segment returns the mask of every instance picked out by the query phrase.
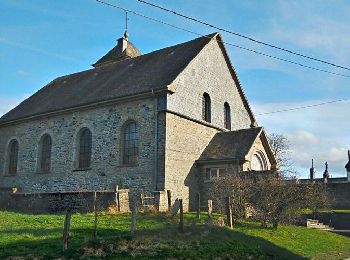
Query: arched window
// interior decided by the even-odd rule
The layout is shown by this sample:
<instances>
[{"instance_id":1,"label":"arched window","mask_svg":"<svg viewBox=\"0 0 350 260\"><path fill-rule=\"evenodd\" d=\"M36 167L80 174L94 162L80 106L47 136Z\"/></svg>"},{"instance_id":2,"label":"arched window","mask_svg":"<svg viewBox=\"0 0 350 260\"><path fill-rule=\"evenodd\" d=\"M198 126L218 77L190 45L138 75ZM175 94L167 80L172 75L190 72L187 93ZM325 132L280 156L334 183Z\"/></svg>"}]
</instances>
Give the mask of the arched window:
<instances>
[{"instance_id":1,"label":"arched window","mask_svg":"<svg viewBox=\"0 0 350 260\"><path fill-rule=\"evenodd\" d=\"M268 167L267 164L264 154L260 151L258 151L253 155L251 163L251 169L255 171L260 171L267 170Z\"/></svg>"},{"instance_id":2,"label":"arched window","mask_svg":"<svg viewBox=\"0 0 350 260\"><path fill-rule=\"evenodd\" d=\"M203 96L203 104L202 119L210 123L211 121L211 102L210 97L208 93L204 93Z\"/></svg>"},{"instance_id":3,"label":"arched window","mask_svg":"<svg viewBox=\"0 0 350 260\"><path fill-rule=\"evenodd\" d=\"M138 151L138 128L136 123L134 122L130 122L124 127L123 136L123 164L133 164L137 163Z\"/></svg>"},{"instance_id":4,"label":"arched window","mask_svg":"<svg viewBox=\"0 0 350 260\"><path fill-rule=\"evenodd\" d=\"M46 173L50 172L51 160L52 140L49 134L45 134L42 138L40 144L40 149L39 168L39 172L42 173Z\"/></svg>"},{"instance_id":5,"label":"arched window","mask_svg":"<svg viewBox=\"0 0 350 260\"><path fill-rule=\"evenodd\" d=\"M231 130L231 116L230 107L228 103L226 101L224 104L224 127L227 129Z\"/></svg>"},{"instance_id":6,"label":"arched window","mask_svg":"<svg viewBox=\"0 0 350 260\"><path fill-rule=\"evenodd\" d=\"M78 168L81 169L85 169L90 167L92 148L92 136L91 131L87 128L85 128L80 131L79 140L79 144L78 163Z\"/></svg>"},{"instance_id":7,"label":"arched window","mask_svg":"<svg viewBox=\"0 0 350 260\"><path fill-rule=\"evenodd\" d=\"M18 154L19 147L18 142L18 141L14 139L10 141L8 149L8 175L16 175L17 173Z\"/></svg>"}]
</instances>

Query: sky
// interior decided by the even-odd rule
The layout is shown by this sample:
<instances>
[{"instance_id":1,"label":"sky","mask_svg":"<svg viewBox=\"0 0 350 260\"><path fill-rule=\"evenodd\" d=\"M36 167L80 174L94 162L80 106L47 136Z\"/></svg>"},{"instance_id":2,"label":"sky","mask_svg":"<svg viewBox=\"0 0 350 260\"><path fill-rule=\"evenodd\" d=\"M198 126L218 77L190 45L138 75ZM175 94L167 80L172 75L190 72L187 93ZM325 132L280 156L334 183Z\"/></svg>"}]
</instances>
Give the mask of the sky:
<instances>
[{"instance_id":1,"label":"sky","mask_svg":"<svg viewBox=\"0 0 350 260\"><path fill-rule=\"evenodd\" d=\"M0 116L37 91L55 78L87 69L115 45L116 39L122 36L125 26L125 14L120 10L103 5L94 0L64 0L60 1L48 0L0 0ZM276 133L285 135L291 143L291 155L298 177L307 177L312 157L315 161L316 177L321 177L324 170L324 162L328 161L330 174L334 177L347 175L344 167L347 161L347 151L350 147L350 127L349 116L350 100L311 108L271 114L262 114L273 111L350 98L350 78L320 72L265 57L230 46L226 46L233 64L259 124L269 133ZM209 0L149 0L149 1L235 32L300 53L350 68L350 2L346 0L299 0L264 0L239 1ZM176 29L130 14L128 26L131 41L144 53L149 52L196 38L196 35ZM112 3L201 34L209 34L216 30L153 8L134 0L104 0ZM234 44L321 69L350 76L349 71L299 57L255 43L221 31L225 42Z\"/></svg>"}]
</instances>

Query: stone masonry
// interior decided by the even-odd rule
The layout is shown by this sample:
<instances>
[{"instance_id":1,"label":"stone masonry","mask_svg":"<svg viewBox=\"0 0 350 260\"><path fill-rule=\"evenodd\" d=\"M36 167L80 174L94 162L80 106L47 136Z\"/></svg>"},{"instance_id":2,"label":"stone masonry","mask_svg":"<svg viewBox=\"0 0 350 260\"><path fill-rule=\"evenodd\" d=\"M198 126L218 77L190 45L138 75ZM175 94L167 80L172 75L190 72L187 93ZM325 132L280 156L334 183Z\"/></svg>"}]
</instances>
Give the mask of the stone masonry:
<instances>
[{"instance_id":1,"label":"stone masonry","mask_svg":"<svg viewBox=\"0 0 350 260\"><path fill-rule=\"evenodd\" d=\"M0 124L0 188L10 188L17 187L20 192L29 193L100 191L105 190L112 191L117 184L122 189L130 189L131 194L146 191L154 192L160 208L165 209L179 198L183 198L185 210L195 209L195 194L201 190L199 184L201 168L195 163L216 133L229 130L224 129L224 103L228 102L231 112L232 130L246 129L257 125L247 101L225 49L218 34L213 34L209 40L205 38L197 40L201 44L208 41L168 86L150 86L148 94L137 98L130 97L122 101L117 100L113 103L78 108L73 111L59 111L54 115L49 115L7 124ZM139 131L138 147L139 151L137 165L122 165L122 130L125 123L132 119L137 123ZM92 134L92 147L91 166L88 170L80 171L76 169L77 153L77 137L80 130L85 127L89 128ZM39 149L39 141L44 134L50 134L52 141L51 172L46 174L37 174L37 168ZM16 176L7 176L7 148L11 139L16 139L19 143L18 169ZM203 93L208 93L211 100L211 124L202 120ZM142 61L143 56L131 58L128 69L139 66L138 61ZM267 147L258 142L256 146L266 154ZM168 91L155 93L152 89L160 89L166 87ZM249 163L245 162L245 168L249 169ZM173 46L175 51L184 50ZM174 55L174 50L165 55ZM147 72L144 77L153 77ZM243 165L236 165L238 170ZM149 73L160 73L158 70ZM145 55L145 63L149 56ZM171 198L166 197L171 193Z\"/></svg>"}]
</instances>

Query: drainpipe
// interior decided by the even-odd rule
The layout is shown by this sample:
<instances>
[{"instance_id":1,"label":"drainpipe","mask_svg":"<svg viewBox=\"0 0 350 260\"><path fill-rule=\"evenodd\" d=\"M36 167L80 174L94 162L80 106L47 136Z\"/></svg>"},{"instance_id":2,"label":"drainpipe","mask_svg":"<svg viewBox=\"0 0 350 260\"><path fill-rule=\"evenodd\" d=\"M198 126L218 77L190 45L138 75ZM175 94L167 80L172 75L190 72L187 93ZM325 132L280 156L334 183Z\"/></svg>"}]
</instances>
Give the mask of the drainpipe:
<instances>
[{"instance_id":1,"label":"drainpipe","mask_svg":"<svg viewBox=\"0 0 350 260\"><path fill-rule=\"evenodd\" d=\"M154 98L154 113L155 123L154 127L155 131L154 135L155 145L155 149L154 160L155 164L154 175L155 173L154 179L155 183L154 184L155 191L157 191L158 175L158 168L157 170L158 164L158 113L158 107L157 98L154 93L154 91L152 88L152 94Z\"/></svg>"}]
</instances>

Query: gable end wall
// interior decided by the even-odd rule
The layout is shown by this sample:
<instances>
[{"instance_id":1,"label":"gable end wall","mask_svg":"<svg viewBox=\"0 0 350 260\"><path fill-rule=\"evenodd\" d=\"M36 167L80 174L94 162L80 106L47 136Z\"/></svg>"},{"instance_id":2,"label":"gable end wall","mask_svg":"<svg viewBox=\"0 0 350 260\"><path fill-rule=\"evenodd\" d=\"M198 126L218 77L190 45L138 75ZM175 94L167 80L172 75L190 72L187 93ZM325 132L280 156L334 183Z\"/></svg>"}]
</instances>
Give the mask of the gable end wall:
<instances>
[{"instance_id":1,"label":"gable end wall","mask_svg":"<svg viewBox=\"0 0 350 260\"><path fill-rule=\"evenodd\" d=\"M235 82L229 69L228 64L223 54L222 49L216 41L212 40L198 55L175 80L173 84L176 88L176 92L168 97L168 109L187 116L197 120L202 120L202 101L203 93L206 92L210 95L211 101L211 111L212 125L217 127L224 128L224 103L228 102L231 109L231 120L232 130L249 128L251 124L251 120L242 100Z\"/></svg>"}]
</instances>

